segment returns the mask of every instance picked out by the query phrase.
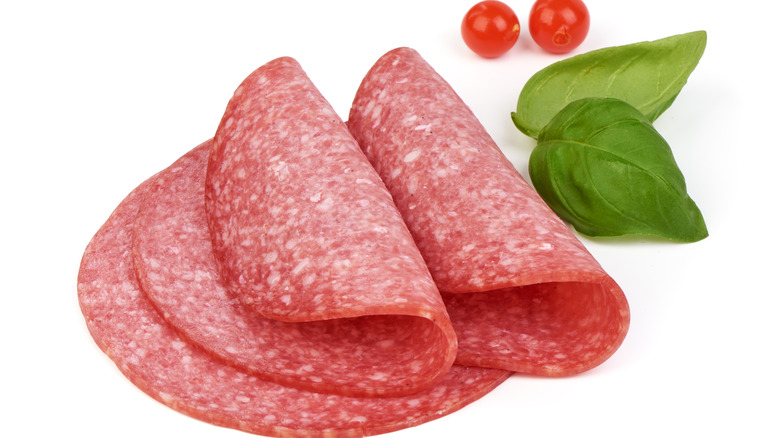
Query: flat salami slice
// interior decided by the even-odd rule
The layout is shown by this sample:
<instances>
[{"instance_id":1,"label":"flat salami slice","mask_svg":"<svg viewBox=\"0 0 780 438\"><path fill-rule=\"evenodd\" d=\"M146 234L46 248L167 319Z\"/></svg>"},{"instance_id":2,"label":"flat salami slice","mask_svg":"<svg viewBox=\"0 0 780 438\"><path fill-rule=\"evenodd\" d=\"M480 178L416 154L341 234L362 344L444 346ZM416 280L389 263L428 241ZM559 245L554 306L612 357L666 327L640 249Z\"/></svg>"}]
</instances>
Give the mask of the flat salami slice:
<instances>
[{"instance_id":1,"label":"flat salami slice","mask_svg":"<svg viewBox=\"0 0 780 438\"><path fill-rule=\"evenodd\" d=\"M501 368L537 375L560 376L582 372L600 364L616 351L629 329L629 308L622 291L576 238L523 179L453 89L413 49L399 48L383 56L370 70L357 91L347 125L389 189L444 298L460 343L456 363Z\"/></svg>"},{"instance_id":2,"label":"flat salami slice","mask_svg":"<svg viewBox=\"0 0 780 438\"><path fill-rule=\"evenodd\" d=\"M207 223L204 197L206 166L211 141L205 146L182 158L167 171L159 174L140 208L134 224L134 264L142 288L167 321L188 339L231 364L268 380L304 389L349 395L390 395L416 392L429 386L446 372L455 357L440 327L427 318L416 316L415 310L397 302L387 302L387 315L368 316L293 323L266 318L243 304L225 288L219 276ZM414 304L414 296L407 301Z\"/></svg>"},{"instance_id":3,"label":"flat salami slice","mask_svg":"<svg viewBox=\"0 0 780 438\"><path fill-rule=\"evenodd\" d=\"M78 297L89 330L98 345L133 383L157 400L182 413L213 424L268 436L311 437L363 436L389 432L429 421L456 410L479 398L507 378L508 372L483 368L455 366L435 385L414 395L390 398L356 398L304 391L272 383L228 365L181 337L161 316L139 285L133 265L132 247L133 223L145 197L153 190L159 178L168 179L167 173L177 173L190 166L185 162L204 160L209 145L204 143L160 175L140 185L117 208L93 238L84 253L78 279Z\"/></svg>"}]
</instances>

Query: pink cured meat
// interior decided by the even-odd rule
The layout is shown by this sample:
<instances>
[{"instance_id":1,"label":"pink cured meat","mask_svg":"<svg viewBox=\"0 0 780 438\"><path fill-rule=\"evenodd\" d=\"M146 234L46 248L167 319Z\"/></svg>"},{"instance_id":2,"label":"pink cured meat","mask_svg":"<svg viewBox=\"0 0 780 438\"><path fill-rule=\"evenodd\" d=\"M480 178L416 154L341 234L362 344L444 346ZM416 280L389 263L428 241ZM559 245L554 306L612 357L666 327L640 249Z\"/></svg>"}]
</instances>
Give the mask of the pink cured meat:
<instances>
[{"instance_id":1,"label":"pink cured meat","mask_svg":"<svg viewBox=\"0 0 780 438\"><path fill-rule=\"evenodd\" d=\"M391 315L292 323L266 318L243 304L226 289L220 278L207 224L204 193L208 150L201 148L157 177L140 208L134 224L133 244L134 264L142 288L168 322L191 341L237 367L270 381L304 389L349 395L383 395L415 392L427 387L448 369L454 356L447 357L449 345L440 343L440 329L426 318L409 315ZM388 303L388 313L394 311L392 303Z\"/></svg>"},{"instance_id":2,"label":"pink cured meat","mask_svg":"<svg viewBox=\"0 0 780 438\"><path fill-rule=\"evenodd\" d=\"M448 334L451 330L437 289L390 195L340 118L292 58L279 58L256 70L238 88L229 103L214 139L206 177L207 216L213 237L214 250L227 286L246 304L266 316L287 321L303 321L371 315L379 313L426 315Z\"/></svg>"},{"instance_id":3,"label":"pink cured meat","mask_svg":"<svg viewBox=\"0 0 780 438\"><path fill-rule=\"evenodd\" d=\"M133 223L139 208L159 178L167 178L164 174L192 167L192 162L204 161L210 144L205 143L183 157L168 170L142 184L127 196L93 238L85 251L78 277L78 298L90 332L97 344L116 364L123 374L142 390L160 402L182 413L213 424L269 436L302 437L355 437L385 433L429 421L454 411L481 397L508 377L505 371L454 365L441 381L427 390L410 396L391 398L355 398L304 391L272 383L225 364L178 334L160 315L137 282L132 259Z\"/></svg>"},{"instance_id":4,"label":"pink cured meat","mask_svg":"<svg viewBox=\"0 0 780 438\"><path fill-rule=\"evenodd\" d=\"M135 264L142 286L169 323L194 342L228 362L273 381L305 389L354 396L390 396L412 394L440 380L455 360L457 341L442 299L391 197L343 123L293 58L279 58L257 69L239 87L229 103L210 150L207 167L193 173L185 186L183 171L170 173L160 190L143 206L136 224Z\"/></svg>"},{"instance_id":5,"label":"pink cured meat","mask_svg":"<svg viewBox=\"0 0 780 438\"><path fill-rule=\"evenodd\" d=\"M580 242L522 178L450 85L411 48L398 48L384 55L368 72L356 94L347 125L389 189L436 282L442 292L460 344L456 363L508 369L524 373L548 376L572 375L593 368L611 356L623 341L629 326L629 309L624 294Z\"/></svg>"}]
</instances>

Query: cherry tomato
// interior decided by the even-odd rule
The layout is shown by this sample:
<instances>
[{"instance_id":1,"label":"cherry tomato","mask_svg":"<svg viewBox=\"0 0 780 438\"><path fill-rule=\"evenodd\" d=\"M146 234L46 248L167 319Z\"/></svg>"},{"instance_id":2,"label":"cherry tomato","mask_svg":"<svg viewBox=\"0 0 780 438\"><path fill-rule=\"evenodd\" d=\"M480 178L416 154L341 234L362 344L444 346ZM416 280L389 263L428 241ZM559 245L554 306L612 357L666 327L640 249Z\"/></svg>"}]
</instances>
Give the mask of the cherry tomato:
<instances>
[{"instance_id":1,"label":"cherry tomato","mask_svg":"<svg viewBox=\"0 0 780 438\"><path fill-rule=\"evenodd\" d=\"M519 20L511 8L502 2L498 1L482 1L473 6L466 14L461 24L461 31L464 42L473 51L484 58L495 58L507 52L518 40L520 29Z\"/></svg>"},{"instance_id":2,"label":"cherry tomato","mask_svg":"<svg viewBox=\"0 0 780 438\"><path fill-rule=\"evenodd\" d=\"M534 41L543 49L551 53L560 54L567 53L579 46L584 40L589 30L590 20L588 9L582 0L537 0L532 7L529 18L529 31Z\"/></svg>"}]
</instances>

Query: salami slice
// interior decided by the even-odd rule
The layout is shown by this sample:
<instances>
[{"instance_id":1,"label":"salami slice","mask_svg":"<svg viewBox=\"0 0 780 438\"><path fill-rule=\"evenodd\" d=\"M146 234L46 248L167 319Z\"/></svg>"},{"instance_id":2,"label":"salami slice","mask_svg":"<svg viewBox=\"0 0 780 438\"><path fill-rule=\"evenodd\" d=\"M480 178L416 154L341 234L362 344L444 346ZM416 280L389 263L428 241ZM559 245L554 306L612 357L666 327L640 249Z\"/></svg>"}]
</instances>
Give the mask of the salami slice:
<instances>
[{"instance_id":1,"label":"salami slice","mask_svg":"<svg viewBox=\"0 0 780 438\"><path fill-rule=\"evenodd\" d=\"M435 385L414 395L382 398L358 398L311 392L276 384L228 365L182 337L164 319L139 285L133 265L132 246L133 224L144 200L153 190L159 190L159 181L192 168L192 162L204 162L210 146L206 143L193 150L170 168L142 184L127 196L93 238L84 253L78 279L78 298L90 332L99 346L134 384L157 400L182 413L213 424L268 436L305 437L363 436L388 432L432 420L458 409L482 396L508 377L508 372L483 368L455 366Z\"/></svg>"},{"instance_id":2,"label":"salami slice","mask_svg":"<svg viewBox=\"0 0 780 438\"><path fill-rule=\"evenodd\" d=\"M240 85L230 100L211 147L205 177L205 216L211 235L214 256L224 288L246 306L285 329L289 341L284 352L269 358L267 328L259 328L243 346L261 352L251 369L265 369L278 376L298 379L305 388L351 395L397 395L418 392L443 376L454 360L458 344L441 297L388 191L338 116L293 58L278 58L257 69ZM180 325L176 321L196 314L183 313L170 321L194 339L201 339L208 350L220 349L220 357L239 357L222 347L223 333L209 333L199 320L210 315L196 316ZM235 337L247 336L237 326ZM232 317L220 317L229 327ZM178 195L171 193L168 198L175 203ZM176 247L190 247L186 240ZM194 238L206 250L200 237ZM177 283L169 277L163 283Z\"/></svg>"},{"instance_id":3,"label":"salami slice","mask_svg":"<svg viewBox=\"0 0 780 438\"><path fill-rule=\"evenodd\" d=\"M411 48L399 48L384 55L368 72L356 94L347 125L389 189L444 298L460 343L456 363L509 369L534 375L561 376L579 373L599 365L616 351L629 329L629 308L621 289L523 179L454 90Z\"/></svg>"},{"instance_id":4,"label":"salami slice","mask_svg":"<svg viewBox=\"0 0 780 438\"><path fill-rule=\"evenodd\" d=\"M351 395L390 395L416 392L438 380L451 365L455 350L442 334L442 329L427 318L414 315L414 296L401 305L395 301L386 303L387 314L292 323L266 318L239 301L222 283L213 251L206 218L204 191L208 148L204 146L180 160L167 171L157 177L140 208L134 224L134 265L142 288L167 321L185 337L233 365L268 380L304 389ZM442 306L437 311L443 315Z\"/></svg>"}]
</instances>

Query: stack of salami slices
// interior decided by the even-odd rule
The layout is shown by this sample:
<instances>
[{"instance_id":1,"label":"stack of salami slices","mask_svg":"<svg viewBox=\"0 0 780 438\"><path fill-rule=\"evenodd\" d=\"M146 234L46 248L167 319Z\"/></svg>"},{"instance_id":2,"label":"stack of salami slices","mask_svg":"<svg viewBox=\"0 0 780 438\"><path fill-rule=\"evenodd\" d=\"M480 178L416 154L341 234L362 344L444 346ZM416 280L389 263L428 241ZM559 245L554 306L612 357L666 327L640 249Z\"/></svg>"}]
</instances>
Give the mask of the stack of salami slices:
<instances>
[{"instance_id":1,"label":"stack of salami slices","mask_svg":"<svg viewBox=\"0 0 780 438\"><path fill-rule=\"evenodd\" d=\"M95 235L84 253L78 280L79 299L89 330L98 345L136 386L171 408L209 423L267 436L359 436L380 434L420 424L458 410L492 390L513 373L562 377L592 369L612 355L627 335L629 307L620 288L521 177L452 88L412 49L398 48L381 57L359 86L347 124L343 122L293 58L279 58L257 69L237 89L214 136L132 191Z\"/></svg>"}]
</instances>

